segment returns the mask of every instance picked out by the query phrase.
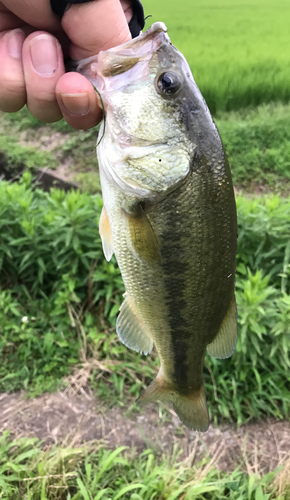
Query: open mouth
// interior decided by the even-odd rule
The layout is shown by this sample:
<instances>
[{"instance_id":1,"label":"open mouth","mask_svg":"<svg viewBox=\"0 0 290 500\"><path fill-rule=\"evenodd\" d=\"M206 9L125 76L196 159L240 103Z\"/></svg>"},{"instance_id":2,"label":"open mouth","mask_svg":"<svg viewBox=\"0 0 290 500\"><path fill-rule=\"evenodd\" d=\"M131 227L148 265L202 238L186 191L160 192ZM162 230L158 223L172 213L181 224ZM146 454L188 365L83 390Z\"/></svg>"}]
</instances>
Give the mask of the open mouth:
<instances>
[{"instance_id":1,"label":"open mouth","mask_svg":"<svg viewBox=\"0 0 290 500\"><path fill-rule=\"evenodd\" d=\"M156 22L148 30L132 40L124 44L105 51L101 51L98 55L83 60L77 67L78 72L82 73L85 67L85 74L90 81L96 81L100 75L106 78L117 76L128 71L138 63L144 61L148 61L152 56L165 41L170 42L165 24L161 22Z\"/></svg>"}]
</instances>

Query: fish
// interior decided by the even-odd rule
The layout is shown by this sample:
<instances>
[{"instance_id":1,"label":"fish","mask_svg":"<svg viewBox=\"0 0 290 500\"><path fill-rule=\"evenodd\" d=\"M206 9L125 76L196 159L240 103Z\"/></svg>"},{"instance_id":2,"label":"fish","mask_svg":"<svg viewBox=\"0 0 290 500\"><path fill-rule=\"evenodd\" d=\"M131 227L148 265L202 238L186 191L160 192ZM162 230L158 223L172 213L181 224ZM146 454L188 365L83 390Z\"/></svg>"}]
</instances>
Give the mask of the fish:
<instances>
[{"instance_id":1,"label":"fish","mask_svg":"<svg viewBox=\"0 0 290 500\"><path fill-rule=\"evenodd\" d=\"M208 430L209 420L203 377L204 359L206 352L217 358L228 358L233 354L237 341L237 310L235 298L235 260L237 241L237 221L235 200L230 169L220 136L206 104L198 88L186 59L171 43L165 23L157 22L135 39L79 62L77 70L92 82L101 98L105 116L99 132L97 151L103 199L103 207L100 219L100 232L105 257L109 261L115 253L126 291L117 319L116 330L120 341L129 348L146 355L150 353L155 345L160 361L160 369L156 377L137 401L142 405L158 400L171 403L179 418L189 429L203 431Z\"/></svg>"}]
</instances>

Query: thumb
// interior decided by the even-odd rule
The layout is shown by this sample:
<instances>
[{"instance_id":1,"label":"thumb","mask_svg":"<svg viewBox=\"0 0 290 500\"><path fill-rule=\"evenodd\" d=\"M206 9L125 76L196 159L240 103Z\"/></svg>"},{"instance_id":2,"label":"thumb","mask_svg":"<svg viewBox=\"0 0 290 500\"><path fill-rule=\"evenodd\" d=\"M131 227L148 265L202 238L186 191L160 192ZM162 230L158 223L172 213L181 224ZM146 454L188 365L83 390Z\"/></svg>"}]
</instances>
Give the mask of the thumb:
<instances>
[{"instance_id":1,"label":"thumb","mask_svg":"<svg viewBox=\"0 0 290 500\"><path fill-rule=\"evenodd\" d=\"M70 57L75 60L85 58L97 54L102 50L106 50L130 40L131 36L122 5L128 7L128 2L117 0L96 0L86 3L72 5L64 14L62 18L62 27L71 41L70 52Z\"/></svg>"}]
</instances>

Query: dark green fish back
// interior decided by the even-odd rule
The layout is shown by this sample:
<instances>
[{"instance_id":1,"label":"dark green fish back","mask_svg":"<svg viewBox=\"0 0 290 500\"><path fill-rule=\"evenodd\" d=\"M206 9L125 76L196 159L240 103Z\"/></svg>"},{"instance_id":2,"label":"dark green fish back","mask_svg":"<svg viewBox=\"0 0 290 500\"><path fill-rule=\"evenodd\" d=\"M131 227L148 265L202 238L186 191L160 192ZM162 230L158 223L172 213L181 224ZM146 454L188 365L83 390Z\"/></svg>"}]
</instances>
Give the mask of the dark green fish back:
<instances>
[{"instance_id":1,"label":"dark green fish back","mask_svg":"<svg viewBox=\"0 0 290 500\"><path fill-rule=\"evenodd\" d=\"M157 235L161 249L161 263L170 330L171 354L174 361L171 376L180 393L186 393L189 389L198 390L202 383L203 360L206 347L216 336L234 295L235 254L236 250L236 212L230 171L222 152L220 159L210 165L204 158L196 159L191 172L183 185L150 210L148 216Z\"/></svg>"}]
</instances>

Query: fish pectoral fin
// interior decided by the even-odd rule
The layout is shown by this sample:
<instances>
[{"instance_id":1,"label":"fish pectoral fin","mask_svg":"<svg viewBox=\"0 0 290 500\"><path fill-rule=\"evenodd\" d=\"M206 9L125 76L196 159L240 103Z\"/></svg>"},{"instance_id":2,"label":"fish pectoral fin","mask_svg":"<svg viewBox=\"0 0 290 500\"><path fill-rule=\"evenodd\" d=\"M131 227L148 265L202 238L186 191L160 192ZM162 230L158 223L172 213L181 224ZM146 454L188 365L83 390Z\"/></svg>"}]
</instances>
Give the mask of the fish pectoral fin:
<instances>
[{"instance_id":1,"label":"fish pectoral fin","mask_svg":"<svg viewBox=\"0 0 290 500\"><path fill-rule=\"evenodd\" d=\"M181 394L176 391L176 389L165 381L162 375L162 367L157 376L141 396L135 401L143 405L159 400L162 401L173 402L173 407L179 418L189 429L204 432L208 429L209 423L209 419L204 387L203 384L199 390L191 391L187 394Z\"/></svg>"},{"instance_id":2,"label":"fish pectoral fin","mask_svg":"<svg viewBox=\"0 0 290 500\"><path fill-rule=\"evenodd\" d=\"M160 249L154 232L149 220L144 211L142 207L139 204L132 215L125 212L127 220L129 225L130 239L134 250L140 259L146 261L152 262L160 260Z\"/></svg>"},{"instance_id":3,"label":"fish pectoral fin","mask_svg":"<svg viewBox=\"0 0 290 500\"><path fill-rule=\"evenodd\" d=\"M221 359L230 357L233 353L236 347L237 339L237 311L235 298L233 297L228 310L222 322L221 326L217 335L213 341L207 346L207 351L210 355Z\"/></svg>"},{"instance_id":4,"label":"fish pectoral fin","mask_svg":"<svg viewBox=\"0 0 290 500\"><path fill-rule=\"evenodd\" d=\"M107 261L110 261L114 252L113 247L113 245L112 234L108 217L104 206L103 206L100 219L99 226L99 231L102 241L103 250L105 257Z\"/></svg>"},{"instance_id":5,"label":"fish pectoral fin","mask_svg":"<svg viewBox=\"0 0 290 500\"><path fill-rule=\"evenodd\" d=\"M141 353L148 354L152 351L153 346L153 342L146 326L138 316L136 312L133 304L128 295L129 294L125 294L125 300L121 306L119 315L118 315L116 328L118 336L122 343L129 348Z\"/></svg>"}]
</instances>

